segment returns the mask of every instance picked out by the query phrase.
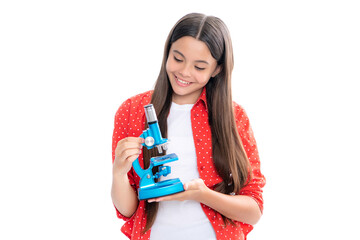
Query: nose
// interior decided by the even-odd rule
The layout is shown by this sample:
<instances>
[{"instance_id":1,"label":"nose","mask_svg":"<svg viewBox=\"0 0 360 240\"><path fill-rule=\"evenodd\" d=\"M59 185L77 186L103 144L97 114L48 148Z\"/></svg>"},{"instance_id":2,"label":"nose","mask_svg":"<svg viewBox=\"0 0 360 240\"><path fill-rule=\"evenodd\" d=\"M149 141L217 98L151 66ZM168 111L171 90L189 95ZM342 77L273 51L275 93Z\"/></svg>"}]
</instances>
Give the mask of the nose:
<instances>
[{"instance_id":1,"label":"nose","mask_svg":"<svg viewBox=\"0 0 360 240\"><path fill-rule=\"evenodd\" d=\"M191 76L191 72L190 67L188 64L184 64L184 65L180 70L179 72L182 77L189 77Z\"/></svg>"}]
</instances>

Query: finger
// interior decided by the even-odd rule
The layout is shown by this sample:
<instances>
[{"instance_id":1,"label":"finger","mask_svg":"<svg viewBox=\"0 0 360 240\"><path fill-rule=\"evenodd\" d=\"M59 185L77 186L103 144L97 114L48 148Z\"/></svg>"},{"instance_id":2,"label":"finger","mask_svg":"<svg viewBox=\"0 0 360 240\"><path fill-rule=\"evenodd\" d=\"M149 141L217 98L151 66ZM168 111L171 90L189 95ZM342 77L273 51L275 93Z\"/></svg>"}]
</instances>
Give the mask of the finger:
<instances>
[{"instance_id":1,"label":"finger","mask_svg":"<svg viewBox=\"0 0 360 240\"><path fill-rule=\"evenodd\" d=\"M158 198L153 199L149 202L155 202L168 201L175 200L171 197L160 197Z\"/></svg>"},{"instance_id":2,"label":"finger","mask_svg":"<svg viewBox=\"0 0 360 240\"><path fill-rule=\"evenodd\" d=\"M129 137L125 138L127 140L125 141L132 142L144 143L146 141L142 138L138 137Z\"/></svg>"},{"instance_id":3,"label":"finger","mask_svg":"<svg viewBox=\"0 0 360 240\"><path fill-rule=\"evenodd\" d=\"M192 190L196 190L197 188L197 184L193 181L189 181L191 182L184 183L184 189L185 191Z\"/></svg>"},{"instance_id":4,"label":"finger","mask_svg":"<svg viewBox=\"0 0 360 240\"><path fill-rule=\"evenodd\" d=\"M132 163L140 156L138 155L133 155L129 157L128 156L127 161L129 161L131 163Z\"/></svg>"},{"instance_id":5,"label":"finger","mask_svg":"<svg viewBox=\"0 0 360 240\"><path fill-rule=\"evenodd\" d=\"M160 197L146 200L150 203L152 202L156 202L167 201L174 200L172 196L174 195L168 195L170 196Z\"/></svg>"},{"instance_id":6,"label":"finger","mask_svg":"<svg viewBox=\"0 0 360 240\"><path fill-rule=\"evenodd\" d=\"M197 190L202 186L204 185L204 181L203 180L199 178L200 179L196 179L192 180L191 181L184 184L184 189L187 190Z\"/></svg>"},{"instance_id":7,"label":"finger","mask_svg":"<svg viewBox=\"0 0 360 240\"><path fill-rule=\"evenodd\" d=\"M141 144L144 143L145 140L142 138L136 137L138 138L132 137L128 137L124 138L117 142L117 149L119 146L123 146L125 144L130 142L133 143Z\"/></svg>"},{"instance_id":8,"label":"finger","mask_svg":"<svg viewBox=\"0 0 360 240\"><path fill-rule=\"evenodd\" d=\"M140 153L142 149L142 147L136 146L129 147L125 148L125 147L120 146L116 149L115 150L115 157L127 158L128 156L133 154Z\"/></svg>"},{"instance_id":9,"label":"finger","mask_svg":"<svg viewBox=\"0 0 360 240\"><path fill-rule=\"evenodd\" d=\"M142 147L143 147L141 143L135 142L125 142L122 144L118 146L124 149L126 149L133 148L142 149Z\"/></svg>"},{"instance_id":10,"label":"finger","mask_svg":"<svg viewBox=\"0 0 360 240\"><path fill-rule=\"evenodd\" d=\"M120 154L117 154L116 153L114 162L116 162L120 164L130 157L133 157L130 160L131 162L137 158L141 154L141 150L139 149L129 149L124 151ZM135 159L132 159L133 158Z\"/></svg>"},{"instance_id":11,"label":"finger","mask_svg":"<svg viewBox=\"0 0 360 240\"><path fill-rule=\"evenodd\" d=\"M132 154L128 156L117 156L114 161L113 168L125 173L129 171L131 168L131 166L135 160L139 157L141 150L137 150L139 151L134 154Z\"/></svg>"},{"instance_id":12,"label":"finger","mask_svg":"<svg viewBox=\"0 0 360 240\"><path fill-rule=\"evenodd\" d=\"M124 139L120 141L119 141L115 150L115 155L121 155L123 151L127 150L128 149L134 148L135 149L142 149L143 147L141 143L137 141L128 141ZM138 138L141 139L143 138Z\"/></svg>"},{"instance_id":13,"label":"finger","mask_svg":"<svg viewBox=\"0 0 360 240\"><path fill-rule=\"evenodd\" d=\"M141 153L141 149L128 149L124 150L120 156L122 159L126 159L132 156L134 156L138 157Z\"/></svg>"},{"instance_id":14,"label":"finger","mask_svg":"<svg viewBox=\"0 0 360 240\"><path fill-rule=\"evenodd\" d=\"M181 192L179 193L178 193L170 195L157 198L153 199L157 202L166 201L173 201L175 200L182 201L187 199L189 194L188 192Z\"/></svg>"}]
</instances>

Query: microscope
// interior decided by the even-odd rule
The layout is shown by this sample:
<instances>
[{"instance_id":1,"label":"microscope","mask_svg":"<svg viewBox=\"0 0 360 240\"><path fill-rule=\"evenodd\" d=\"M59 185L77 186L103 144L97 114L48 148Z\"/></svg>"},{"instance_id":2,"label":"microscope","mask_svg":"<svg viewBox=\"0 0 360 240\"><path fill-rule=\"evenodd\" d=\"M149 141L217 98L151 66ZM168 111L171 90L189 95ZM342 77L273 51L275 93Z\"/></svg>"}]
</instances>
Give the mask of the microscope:
<instances>
[{"instance_id":1,"label":"microscope","mask_svg":"<svg viewBox=\"0 0 360 240\"><path fill-rule=\"evenodd\" d=\"M140 178L140 182L138 190L138 196L139 200L144 200L173 194L184 191L183 185L179 178L170 179L157 182L154 181L162 176L166 176L171 173L171 166L164 166L164 164L178 160L178 156L174 153L162 156L150 158L150 164L148 169L142 169L137 158L132 165L136 173ZM140 137L145 139L145 141L142 145L150 149L157 147L159 153L167 150L168 139L162 138L155 110L152 104L144 106L146 118L148 123L148 129L144 130ZM157 172L153 175L153 168L158 166Z\"/></svg>"}]
</instances>

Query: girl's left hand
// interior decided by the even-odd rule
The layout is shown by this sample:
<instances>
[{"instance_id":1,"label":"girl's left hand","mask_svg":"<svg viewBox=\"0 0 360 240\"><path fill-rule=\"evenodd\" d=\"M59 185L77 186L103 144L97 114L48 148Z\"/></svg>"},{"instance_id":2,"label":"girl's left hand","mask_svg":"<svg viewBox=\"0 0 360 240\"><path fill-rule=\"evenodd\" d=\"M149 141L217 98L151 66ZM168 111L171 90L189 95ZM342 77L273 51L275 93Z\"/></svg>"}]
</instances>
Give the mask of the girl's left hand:
<instances>
[{"instance_id":1,"label":"girl's left hand","mask_svg":"<svg viewBox=\"0 0 360 240\"><path fill-rule=\"evenodd\" d=\"M148 203L153 202L168 201L172 201L177 200L175 201L194 200L200 202L201 202L203 196L205 192L209 190L209 188L207 187L202 179L195 179L191 181L184 184L184 188L185 190L186 191L175 194L157 198L152 199L148 199Z\"/></svg>"}]
</instances>

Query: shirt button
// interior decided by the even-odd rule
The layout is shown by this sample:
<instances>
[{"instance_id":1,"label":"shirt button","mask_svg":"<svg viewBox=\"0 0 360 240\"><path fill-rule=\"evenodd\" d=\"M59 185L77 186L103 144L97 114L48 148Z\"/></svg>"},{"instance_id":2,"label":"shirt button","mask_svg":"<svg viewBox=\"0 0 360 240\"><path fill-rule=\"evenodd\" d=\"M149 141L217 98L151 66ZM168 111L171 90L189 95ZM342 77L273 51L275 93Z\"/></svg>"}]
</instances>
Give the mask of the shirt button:
<instances>
[{"instance_id":1,"label":"shirt button","mask_svg":"<svg viewBox=\"0 0 360 240\"><path fill-rule=\"evenodd\" d=\"M216 218L216 216L213 216L212 219L215 220Z\"/></svg>"},{"instance_id":2,"label":"shirt button","mask_svg":"<svg viewBox=\"0 0 360 240\"><path fill-rule=\"evenodd\" d=\"M200 170L204 170L205 168L205 166L200 166Z\"/></svg>"},{"instance_id":3,"label":"shirt button","mask_svg":"<svg viewBox=\"0 0 360 240\"><path fill-rule=\"evenodd\" d=\"M196 141L198 142L202 142L202 139L198 138L197 139Z\"/></svg>"}]
</instances>

